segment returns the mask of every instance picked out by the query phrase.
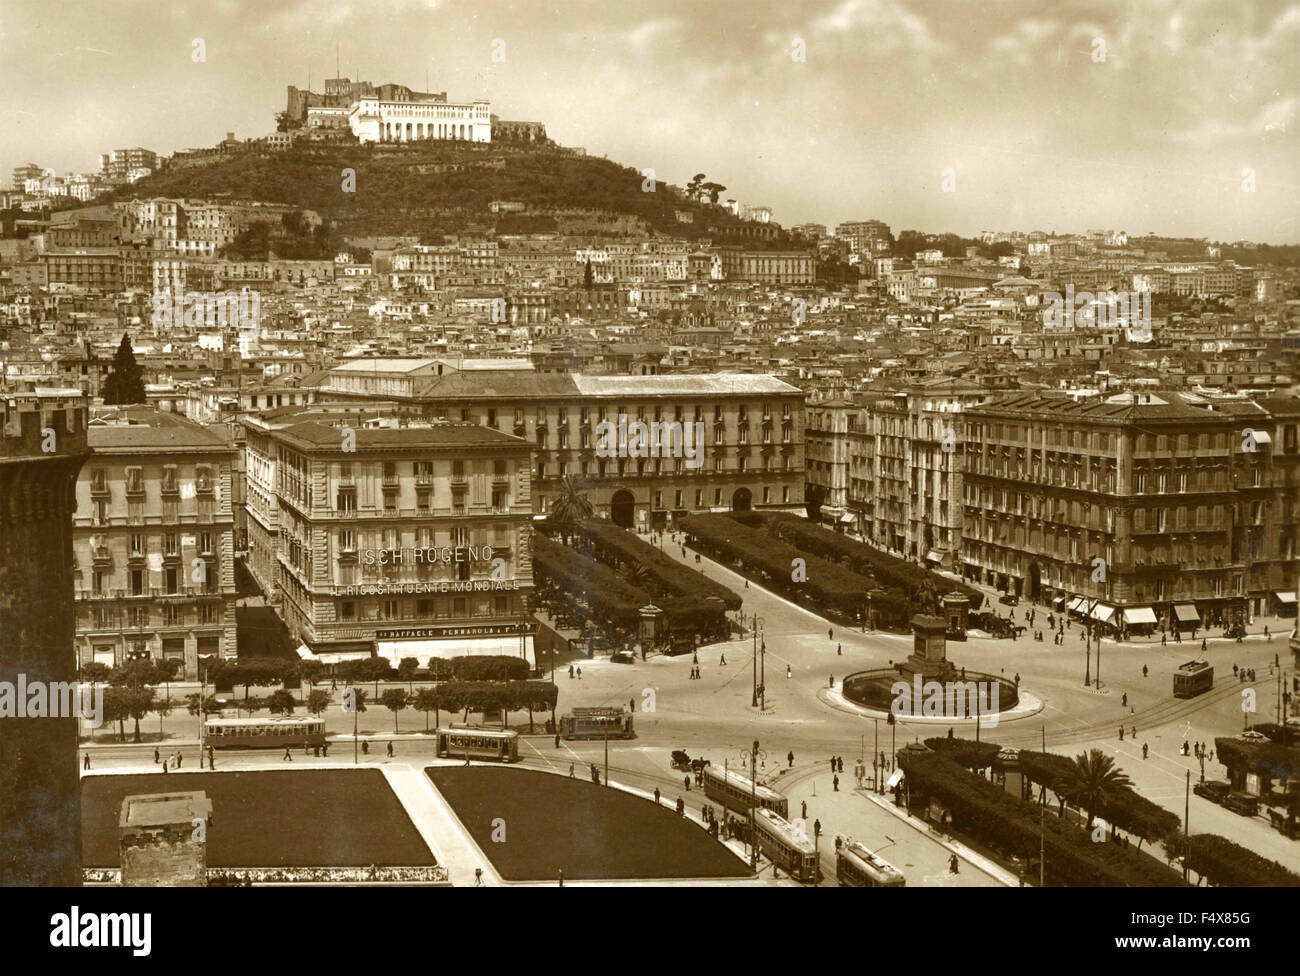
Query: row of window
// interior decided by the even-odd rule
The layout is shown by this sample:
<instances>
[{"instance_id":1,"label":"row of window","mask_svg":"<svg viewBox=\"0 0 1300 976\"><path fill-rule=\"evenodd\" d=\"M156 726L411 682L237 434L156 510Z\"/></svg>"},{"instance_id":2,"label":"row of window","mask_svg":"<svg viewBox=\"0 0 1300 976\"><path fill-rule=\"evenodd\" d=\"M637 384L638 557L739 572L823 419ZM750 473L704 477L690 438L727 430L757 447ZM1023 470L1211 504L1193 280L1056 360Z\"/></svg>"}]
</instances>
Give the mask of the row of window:
<instances>
[{"instance_id":1,"label":"row of window","mask_svg":"<svg viewBox=\"0 0 1300 976\"><path fill-rule=\"evenodd\" d=\"M128 494L144 494L146 490L146 483L143 466L129 466L124 469L125 481L125 489ZM163 467L159 486L161 493L177 493L181 490L177 465L167 465ZM213 491L214 483L212 468L200 465L195 467L194 488L197 493L209 493ZM107 469L97 468L91 470L89 478L92 492L96 494L112 494Z\"/></svg>"}]
</instances>

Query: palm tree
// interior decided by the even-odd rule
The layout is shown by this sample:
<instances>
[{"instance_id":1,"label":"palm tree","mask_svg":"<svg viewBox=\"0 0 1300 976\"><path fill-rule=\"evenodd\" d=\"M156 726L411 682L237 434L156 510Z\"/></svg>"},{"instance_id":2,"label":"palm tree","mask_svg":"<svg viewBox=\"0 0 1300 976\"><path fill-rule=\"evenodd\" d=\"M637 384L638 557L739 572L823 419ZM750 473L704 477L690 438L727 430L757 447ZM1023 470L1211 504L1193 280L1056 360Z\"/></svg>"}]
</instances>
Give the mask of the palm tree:
<instances>
[{"instance_id":1,"label":"palm tree","mask_svg":"<svg viewBox=\"0 0 1300 976\"><path fill-rule=\"evenodd\" d=\"M1086 828L1091 828L1098 808L1109 803L1123 790L1132 786L1132 782L1124 772L1116 767L1114 758L1097 749L1091 749L1087 753L1077 756L1074 761L1075 766L1073 792L1077 799L1087 812Z\"/></svg>"},{"instance_id":2,"label":"palm tree","mask_svg":"<svg viewBox=\"0 0 1300 976\"><path fill-rule=\"evenodd\" d=\"M561 493L554 503L552 509L552 518L559 526L565 545L569 544L570 537L578 524L592 517L594 513L594 508L590 500L583 491L584 483L581 477L569 474L564 476L561 487Z\"/></svg>"}]
</instances>

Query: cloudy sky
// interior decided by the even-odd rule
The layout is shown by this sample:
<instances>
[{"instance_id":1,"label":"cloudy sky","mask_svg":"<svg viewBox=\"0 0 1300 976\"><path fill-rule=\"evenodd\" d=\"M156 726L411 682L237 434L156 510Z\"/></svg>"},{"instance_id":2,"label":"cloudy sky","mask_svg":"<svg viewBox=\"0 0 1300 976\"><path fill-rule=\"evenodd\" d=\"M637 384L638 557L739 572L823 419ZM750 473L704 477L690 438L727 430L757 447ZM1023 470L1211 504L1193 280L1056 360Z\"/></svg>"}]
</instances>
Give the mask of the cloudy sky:
<instances>
[{"instance_id":1,"label":"cloudy sky","mask_svg":"<svg viewBox=\"0 0 1300 976\"><path fill-rule=\"evenodd\" d=\"M544 121L552 138L683 183L700 170L729 187L724 196L771 207L782 224L878 217L893 227L974 234L984 229L1080 230L1098 228L1280 243L1298 242L1300 5L1268 0L979 0L754 0L505 2L501 0L159 0L6 0L0 7L0 70L6 138L0 142L0 175L27 160L65 172L94 170L101 150L140 145L162 152L213 144L231 129L241 138L271 132L287 86L333 76L337 44L344 76L387 82L447 91L452 101L488 97L502 118ZM195 38L203 38L206 62L192 60Z\"/></svg>"}]
</instances>

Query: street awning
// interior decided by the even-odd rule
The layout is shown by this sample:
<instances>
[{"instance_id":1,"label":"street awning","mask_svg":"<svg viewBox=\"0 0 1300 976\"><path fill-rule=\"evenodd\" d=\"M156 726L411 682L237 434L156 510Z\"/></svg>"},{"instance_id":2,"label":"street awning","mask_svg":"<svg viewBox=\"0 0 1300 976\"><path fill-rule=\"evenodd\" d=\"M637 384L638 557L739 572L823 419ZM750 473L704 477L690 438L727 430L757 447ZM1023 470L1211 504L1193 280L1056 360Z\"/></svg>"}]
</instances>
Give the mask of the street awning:
<instances>
[{"instance_id":1,"label":"street awning","mask_svg":"<svg viewBox=\"0 0 1300 976\"><path fill-rule=\"evenodd\" d=\"M494 656L524 657L532 665L535 660L533 635L525 635L522 640L519 636L468 638L451 637L443 639L384 641L377 642L378 656L386 658L395 666L402 658L413 657L417 659L421 667L427 668L431 659L445 659L464 656Z\"/></svg>"},{"instance_id":2,"label":"street awning","mask_svg":"<svg viewBox=\"0 0 1300 976\"><path fill-rule=\"evenodd\" d=\"M1199 622L1201 618L1197 608L1193 605L1174 605L1174 613L1177 619L1181 622Z\"/></svg>"},{"instance_id":3,"label":"street awning","mask_svg":"<svg viewBox=\"0 0 1300 976\"><path fill-rule=\"evenodd\" d=\"M1265 431L1256 430L1251 433L1256 444L1271 444L1271 436L1269 432Z\"/></svg>"},{"instance_id":4,"label":"street awning","mask_svg":"<svg viewBox=\"0 0 1300 976\"><path fill-rule=\"evenodd\" d=\"M1058 597L1053 599L1052 604L1052 609L1059 611L1065 608L1066 601L1066 597Z\"/></svg>"},{"instance_id":5,"label":"street awning","mask_svg":"<svg viewBox=\"0 0 1300 976\"><path fill-rule=\"evenodd\" d=\"M895 769L891 774L885 785L889 788L894 788L901 782L904 777L904 772L900 769Z\"/></svg>"},{"instance_id":6,"label":"street awning","mask_svg":"<svg viewBox=\"0 0 1300 976\"><path fill-rule=\"evenodd\" d=\"M1293 604L1297 602L1297 591L1275 591L1275 595L1279 602Z\"/></svg>"},{"instance_id":7,"label":"street awning","mask_svg":"<svg viewBox=\"0 0 1300 976\"><path fill-rule=\"evenodd\" d=\"M840 516L839 522L842 524L854 522L856 518L856 513L845 513Z\"/></svg>"},{"instance_id":8,"label":"street awning","mask_svg":"<svg viewBox=\"0 0 1300 976\"><path fill-rule=\"evenodd\" d=\"M1115 608L1107 606L1098 602L1093 606L1090 614L1092 618L1101 622L1109 623L1115 612Z\"/></svg>"},{"instance_id":9,"label":"street awning","mask_svg":"<svg viewBox=\"0 0 1300 976\"><path fill-rule=\"evenodd\" d=\"M926 560L937 563L941 563L944 557L937 551L931 550L927 553Z\"/></svg>"},{"instance_id":10,"label":"street awning","mask_svg":"<svg viewBox=\"0 0 1300 976\"><path fill-rule=\"evenodd\" d=\"M1070 602L1067 607L1068 612L1085 612L1088 601L1085 597L1075 597Z\"/></svg>"},{"instance_id":11,"label":"street awning","mask_svg":"<svg viewBox=\"0 0 1300 976\"><path fill-rule=\"evenodd\" d=\"M357 650L351 651L325 653L318 655L315 659L325 664L337 664L345 661L366 659L372 656L370 650Z\"/></svg>"},{"instance_id":12,"label":"street awning","mask_svg":"<svg viewBox=\"0 0 1300 976\"><path fill-rule=\"evenodd\" d=\"M318 660L317 656L304 644L300 644L295 650L301 660Z\"/></svg>"},{"instance_id":13,"label":"street awning","mask_svg":"<svg viewBox=\"0 0 1300 976\"><path fill-rule=\"evenodd\" d=\"M1154 611L1149 608L1141 607L1139 608L1125 608L1123 611L1123 618L1125 623L1130 625L1139 624L1155 624L1158 622Z\"/></svg>"}]
</instances>

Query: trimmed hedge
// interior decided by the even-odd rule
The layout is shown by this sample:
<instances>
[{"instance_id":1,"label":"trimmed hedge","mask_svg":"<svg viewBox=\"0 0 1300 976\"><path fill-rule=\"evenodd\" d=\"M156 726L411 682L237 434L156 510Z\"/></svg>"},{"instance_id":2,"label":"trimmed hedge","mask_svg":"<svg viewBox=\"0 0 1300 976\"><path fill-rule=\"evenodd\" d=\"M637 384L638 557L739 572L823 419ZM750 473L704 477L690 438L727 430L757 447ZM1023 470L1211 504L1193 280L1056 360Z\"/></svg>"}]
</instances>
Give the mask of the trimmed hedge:
<instances>
[{"instance_id":1,"label":"trimmed hedge","mask_svg":"<svg viewBox=\"0 0 1300 976\"><path fill-rule=\"evenodd\" d=\"M626 582L613 570L594 559L538 534L533 535L533 563L535 572L572 595L581 597L595 610L602 612L610 621L625 627L635 626L640 608L652 602L645 591Z\"/></svg>"},{"instance_id":2,"label":"trimmed hedge","mask_svg":"<svg viewBox=\"0 0 1300 976\"><path fill-rule=\"evenodd\" d=\"M721 557L724 562L740 565L756 574L768 585L792 599L853 617L864 605L867 592L872 588L872 581L842 566L787 545L763 531L749 528L737 520L723 514L690 515L679 523L695 544ZM796 583L791 577L796 558L805 561L806 581Z\"/></svg>"},{"instance_id":3,"label":"trimmed hedge","mask_svg":"<svg viewBox=\"0 0 1300 976\"><path fill-rule=\"evenodd\" d=\"M980 776L967 771L942 752L908 756L905 752L899 758L907 775L909 793L919 798L932 797L948 807L957 826L975 837L1026 858L1036 858L1040 849L1040 805L1019 799ZM1149 855L1111 843L1092 843L1090 833L1055 816L1042 819L1042 843L1046 853L1045 867L1049 877L1066 885L1107 886L1182 886L1186 883L1165 865Z\"/></svg>"},{"instance_id":4,"label":"trimmed hedge","mask_svg":"<svg viewBox=\"0 0 1300 976\"><path fill-rule=\"evenodd\" d=\"M1214 885L1233 886L1300 886L1300 876L1275 861L1269 860L1219 835L1207 834L1192 835L1189 843L1180 833L1166 839L1166 848L1172 855L1185 856L1188 868Z\"/></svg>"},{"instance_id":5,"label":"trimmed hedge","mask_svg":"<svg viewBox=\"0 0 1300 976\"><path fill-rule=\"evenodd\" d=\"M643 567L661 591L669 595L702 601L710 597L721 599L728 610L738 610L742 605L742 598L723 584L697 573L683 572L683 564L629 531L604 520L590 518L577 527L578 534L593 545L595 556L603 562L615 562Z\"/></svg>"}]
</instances>

